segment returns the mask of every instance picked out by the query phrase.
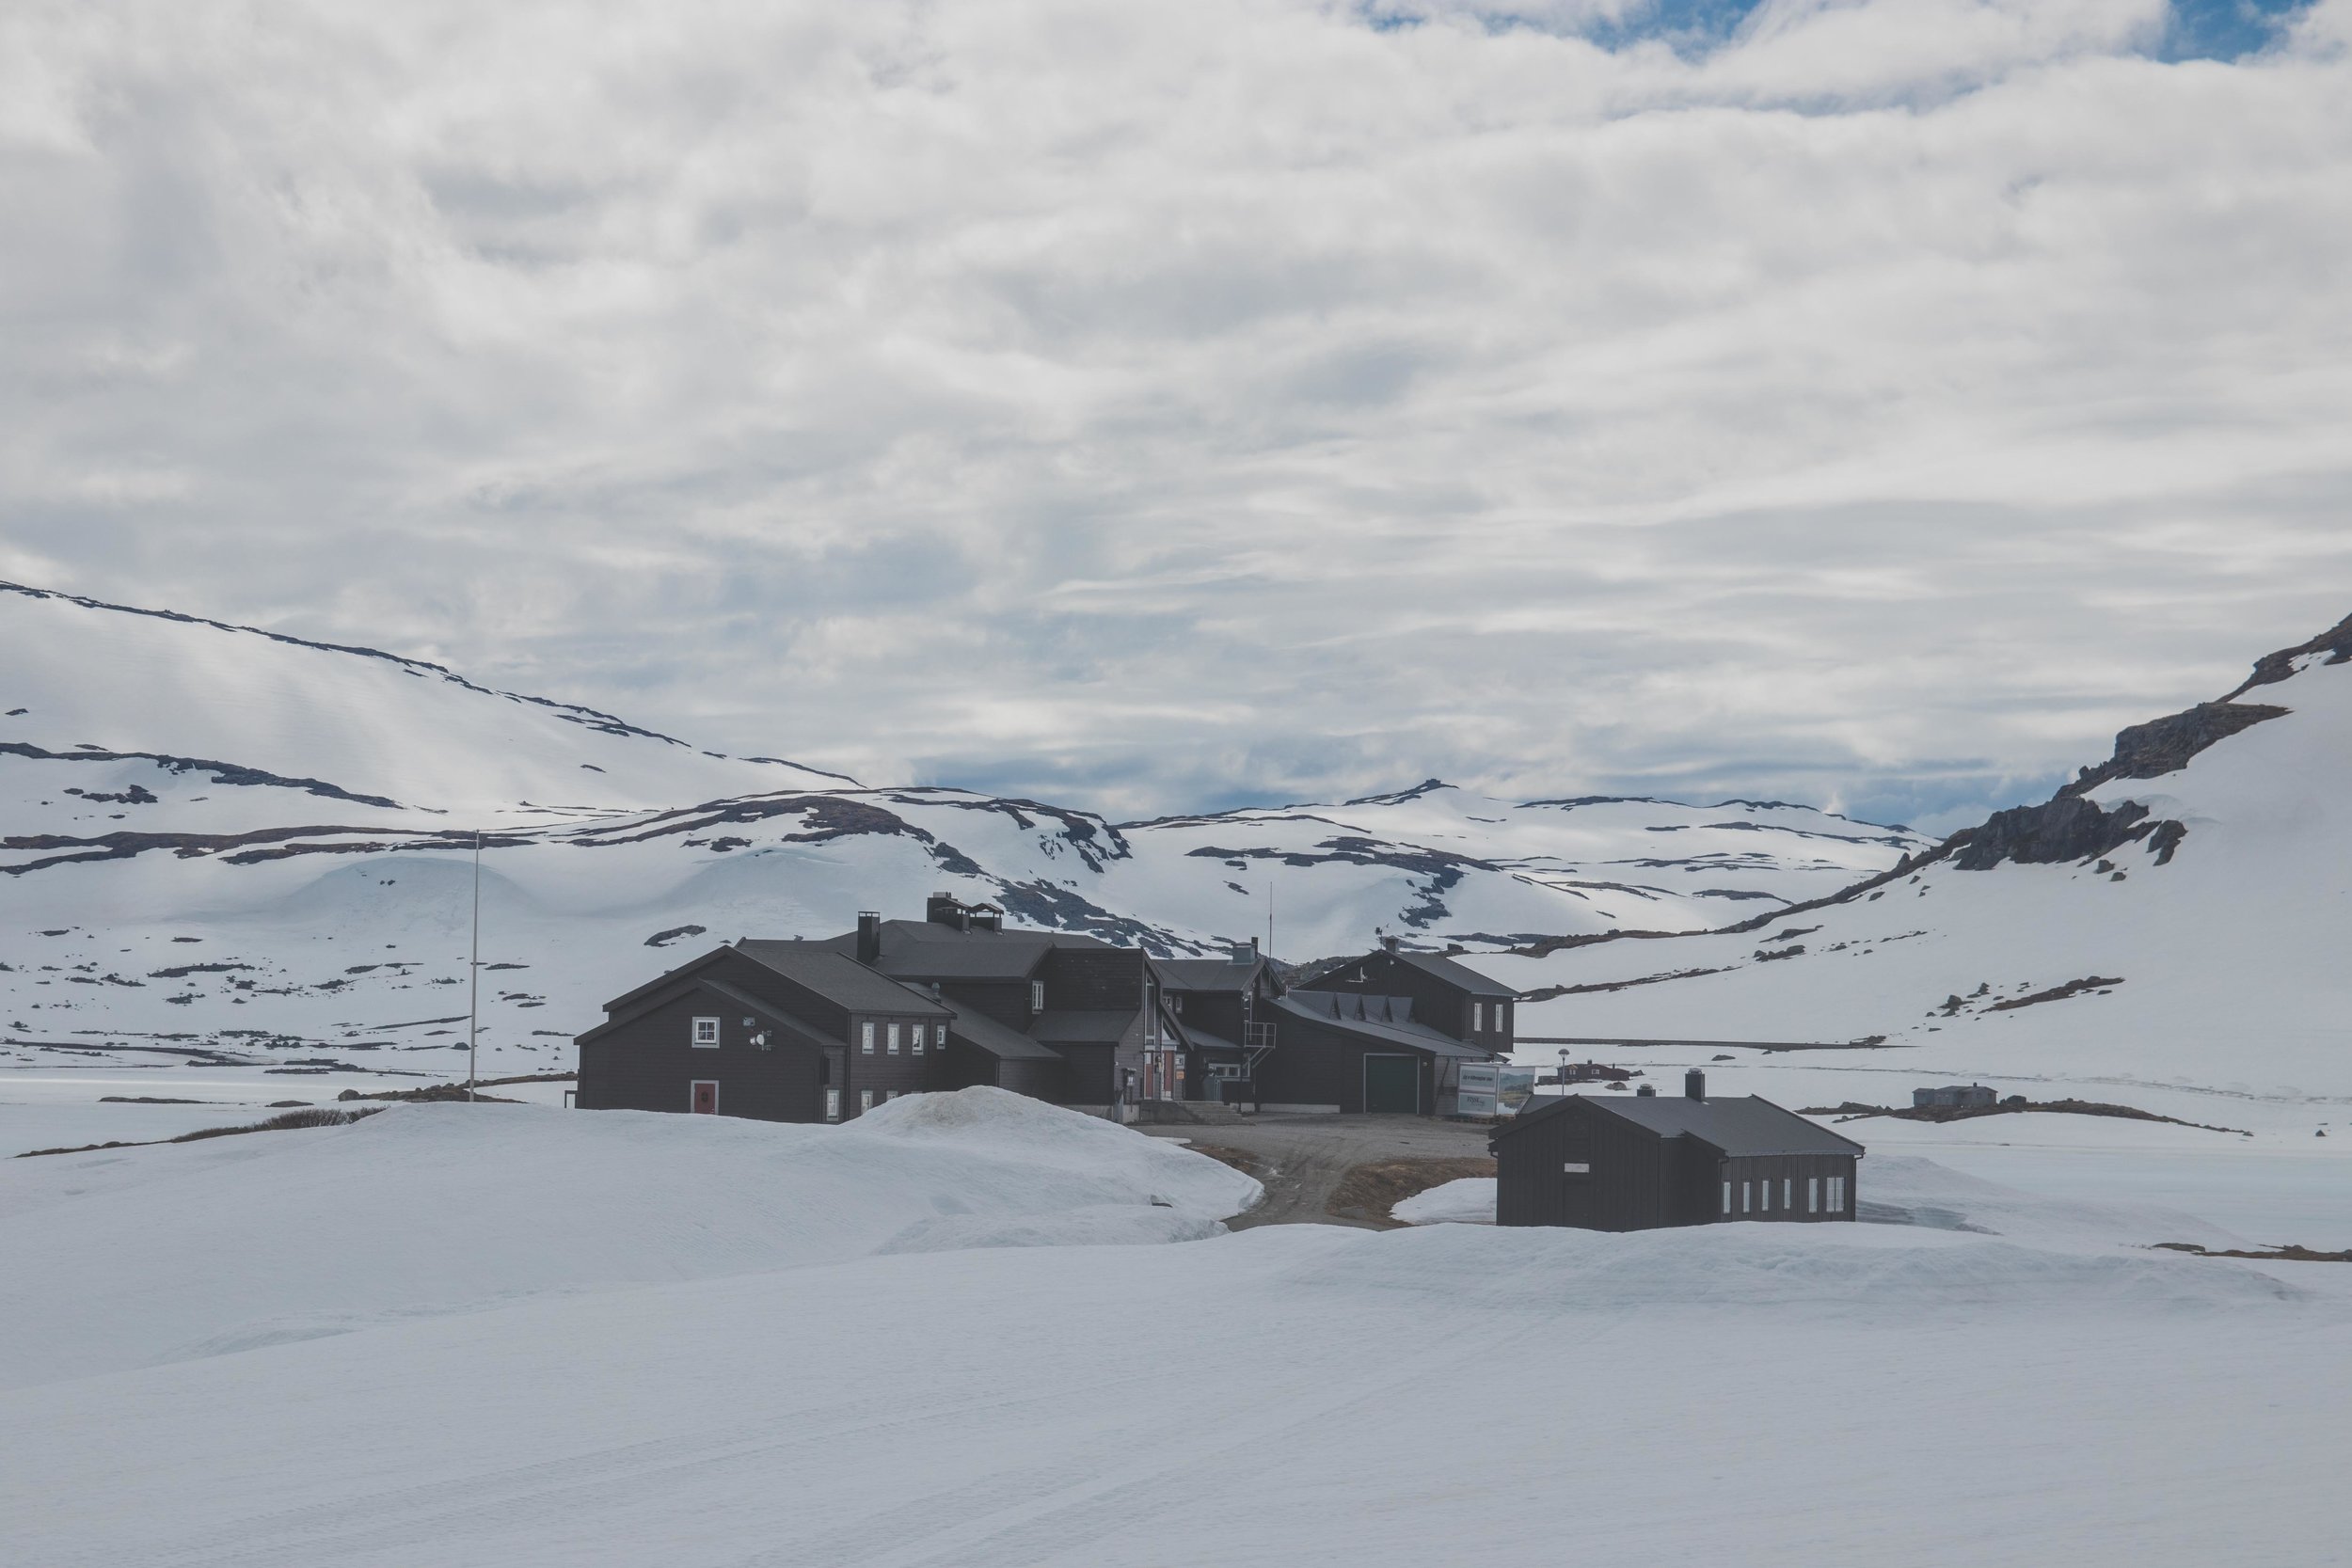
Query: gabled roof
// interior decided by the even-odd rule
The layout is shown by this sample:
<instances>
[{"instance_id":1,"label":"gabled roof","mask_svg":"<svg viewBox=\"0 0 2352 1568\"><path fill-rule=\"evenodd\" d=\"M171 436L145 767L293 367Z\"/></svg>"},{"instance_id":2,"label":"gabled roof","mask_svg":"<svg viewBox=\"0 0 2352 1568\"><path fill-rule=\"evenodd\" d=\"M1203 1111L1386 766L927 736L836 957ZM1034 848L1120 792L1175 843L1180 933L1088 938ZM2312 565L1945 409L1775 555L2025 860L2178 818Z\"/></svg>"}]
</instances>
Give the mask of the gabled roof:
<instances>
[{"instance_id":1,"label":"gabled roof","mask_svg":"<svg viewBox=\"0 0 2352 1568\"><path fill-rule=\"evenodd\" d=\"M1662 1136L1689 1136L1731 1158L1801 1154L1862 1155L1865 1147L1757 1096L1692 1099L1682 1096L1597 1096L1573 1094L1552 1097L1540 1106L1523 1106L1518 1117L1495 1130L1498 1138L1582 1105L1639 1126Z\"/></svg>"},{"instance_id":2,"label":"gabled roof","mask_svg":"<svg viewBox=\"0 0 2352 1568\"><path fill-rule=\"evenodd\" d=\"M850 1011L944 1017L946 1010L937 999L878 974L825 943L746 939L736 944L736 951Z\"/></svg>"},{"instance_id":3,"label":"gabled roof","mask_svg":"<svg viewBox=\"0 0 2352 1568\"><path fill-rule=\"evenodd\" d=\"M972 1007L948 1001L945 1004L952 1015L951 1035L999 1059L1034 1060L1060 1060L1057 1053Z\"/></svg>"},{"instance_id":4,"label":"gabled roof","mask_svg":"<svg viewBox=\"0 0 2352 1568\"><path fill-rule=\"evenodd\" d=\"M1465 1044L1422 1024L1410 1022L1407 998L1364 998L1345 993L1294 990L1273 1002L1278 1010L1385 1045L1401 1046L1439 1057L1482 1061L1489 1059L1490 1052Z\"/></svg>"},{"instance_id":5,"label":"gabled roof","mask_svg":"<svg viewBox=\"0 0 2352 1568\"><path fill-rule=\"evenodd\" d=\"M1152 959L1168 989L1187 991L1242 991L1248 989L1254 976L1264 964L1263 957L1243 961L1222 958Z\"/></svg>"},{"instance_id":6,"label":"gabled roof","mask_svg":"<svg viewBox=\"0 0 2352 1568\"><path fill-rule=\"evenodd\" d=\"M1309 974L1295 981L1294 989L1319 989L1344 972L1368 969L1385 958L1409 966L1469 995L1481 998L1516 999L1517 991L1442 955L1416 952L1400 948L1393 951L1388 949L1322 964Z\"/></svg>"},{"instance_id":7,"label":"gabled roof","mask_svg":"<svg viewBox=\"0 0 2352 1568\"><path fill-rule=\"evenodd\" d=\"M615 1012L604 1022L575 1037L575 1045L588 1043L631 1022L670 1001L672 992L683 989L700 989L717 993L744 1011L772 1025L791 1030L820 1045L847 1049L844 1040L749 993L707 974L675 972L650 991L642 987L636 1004Z\"/></svg>"},{"instance_id":8,"label":"gabled roof","mask_svg":"<svg viewBox=\"0 0 2352 1568\"><path fill-rule=\"evenodd\" d=\"M1391 956L1473 996L1515 999L1518 993L1511 988L1474 971L1444 956L1400 950Z\"/></svg>"},{"instance_id":9,"label":"gabled roof","mask_svg":"<svg viewBox=\"0 0 2352 1568\"><path fill-rule=\"evenodd\" d=\"M1049 952L1061 948L1104 948L1112 945L1081 934L1030 930L962 931L936 922L891 919L881 923L881 957L874 968L885 975L907 979L1025 979ZM857 935L854 931L804 945L834 950L855 960Z\"/></svg>"}]
</instances>

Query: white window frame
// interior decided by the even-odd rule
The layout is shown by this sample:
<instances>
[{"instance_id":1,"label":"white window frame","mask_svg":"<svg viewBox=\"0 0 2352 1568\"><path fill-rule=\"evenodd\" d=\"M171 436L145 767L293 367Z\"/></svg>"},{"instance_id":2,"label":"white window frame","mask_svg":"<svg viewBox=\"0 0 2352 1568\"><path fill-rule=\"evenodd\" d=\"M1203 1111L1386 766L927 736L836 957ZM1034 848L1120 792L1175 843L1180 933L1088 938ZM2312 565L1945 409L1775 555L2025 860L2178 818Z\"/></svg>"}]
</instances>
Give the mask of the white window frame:
<instances>
[{"instance_id":1,"label":"white window frame","mask_svg":"<svg viewBox=\"0 0 2352 1568\"><path fill-rule=\"evenodd\" d=\"M1749 1180L1742 1180L1740 1184L1740 1212L1743 1215L1753 1212L1753 1181Z\"/></svg>"},{"instance_id":2,"label":"white window frame","mask_svg":"<svg viewBox=\"0 0 2352 1568\"><path fill-rule=\"evenodd\" d=\"M719 1049L722 1044L721 1018L716 1017L696 1017L691 1020L691 1043L694 1048L707 1049Z\"/></svg>"},{"instance_id":3,"label":"white window frame","mask_svg":"<svg viewBox=\"0 0 2352 1568\"><path fill-rule=\"evenodd\" d=\"M1817 1213L1820 1212L1820 1180L1818 1176L1808 1177L1808 1196L1807 1213Z\"/></svg>"},{"instance_id":4,"label":"white window frame","mask_svg":"<svg viewBox=\"0 0 2352 1568\"><path fill-rule=\"evenodd\" d=\"M1166 998L1168 1007L1170 1013L1176 1015L1182 1015L1184 997L1178 993L1168 993Z\"/></svg>"},{"instance_id":5,"label":"white window frame","mask_svg":"<svg viewBox=\"0 0 2352 1568\"><path fill-rule=\"evenodd\" d=\"M875 1054L875 1022L867 1019L861 1023L861 1051L863 1054Z\"/></svg>"},{"instance_id":6,"label":"white window frame","mask_svg":"<svg viewBox=\"0 0 2352 1568\"><path fill-rule=\"evenodd\" d=\"M874 1090L870 1088L866 1088L859 1091L859 1108L861 1115L871 1110L874 1103Z\"/></svg>"},{"instance_id":7,"label":"white window frame","mask_svg":"<svg viewBox=\"0 0 2352 1568\"><path fill-rule=\"evenodd\" d=\"M1030 1009L1033 1014L1041 1013L1045 1007L1045 988L1042 980L1031 980L1030 985Z\"/></svg>"},{"instance_id":8,"label":"white window frame","mask_svg":"<svg viewBox=\"0 0 2352 1568\"><path fill-rule=\"evenodd\" d=\"M1473 1001L1472 1033L1483 1033L1486 1029L1486 1006L1483 1002Z\"/></svg>"},{"instance_id":9,"label":"white window frame","mask_svg":"<svg viewBox=\"0 0 2352 1568\"><path fill-rule=\"evenodd\" d=\"M1846 1177L1839 1175L1830 1177L1829 1212L1843 1214L1846 1205Z\"/></svg>"},{"instance_id":10,"label":"white window frame","mask_svg":"<svg viewBox=\"0 0 2352 1568\"><path fill-rule=\"evenodd\" d=\"M1726 1178L1722 1183L1723 1189L1722 1211L1724 1215L1728 1216L1733 1212L1732 1204L1733 1182Z\"/></svg>"},{"instance_id":11,"label":"white window frame","mask_svg":"<svg viewBox=\"0 0 2352 1568\"><path fill-rule=\"evenodd\" d=\"M828 1122L836 1122L841 1118L842 1103L842 1090L837 1087L827 1087L824 1091L824 1119Z\"/></svg>"},{"instance_id":12,"label":"white window frame","mask_svg":"<svg viewBox=\"0 0 2352 1568\"><path fill-rule=\"evenodd\" d=\"M1784 1212L1793 1212L1793 1177L1783 1177L1782 1206Z\"/></svg>"},{"instance_id":13,"label":"white window frame","mask_svg":"<svg viewBox=\"0 0 2352 1568\"><path fill-rule=\"evenodd\" d=\"M926 1024L918 1022L911 1026L911 1053L915 1054L925 1054L928 1030Z\"/></svg>"},{"instance_id":14,"label":"white window frame","mask_svg":"<svg viewBox=\"0 0 2352 1568\"><path fill-rule=\"evenodd\" d=\"M900 1054L901 1049L902 1024L897 1021L890 1021L886 1026L886 1054Z\"/></svg>"},{"instance_id":15,"label":"white window frame","mask_svg":"<svg viewBox=\"0 0 2352 1568\"><path fill-rule=\"evenodd\" d=\"M1759 1180L1759 1212L1767 1214L1772 1213L1772 1191L1771 1179L1767 1177Z\"/></svg>"}]
</instances>

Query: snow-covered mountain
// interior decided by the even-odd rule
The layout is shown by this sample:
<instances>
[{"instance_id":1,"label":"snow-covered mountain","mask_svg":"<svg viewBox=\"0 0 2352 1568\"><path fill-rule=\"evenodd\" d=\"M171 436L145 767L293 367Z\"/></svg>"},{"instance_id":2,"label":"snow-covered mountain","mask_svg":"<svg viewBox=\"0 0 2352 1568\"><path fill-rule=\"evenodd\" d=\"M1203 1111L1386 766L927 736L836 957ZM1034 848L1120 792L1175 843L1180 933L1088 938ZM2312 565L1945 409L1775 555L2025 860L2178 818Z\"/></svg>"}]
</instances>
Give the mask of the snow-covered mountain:
<instances>
[{"instance_id":1,"label":"snow-covered mountain","mask_svg":"<svg viewBox=\"0 0 2352 1568\"><path fill-rule=\"evenodd\" d=\"M757 935L831 934L866 909L911 913L933 889L1001 902L1020 923L1096 932L1178 954L1274 930L1274 952L1299 960L1361 947L1383 932L1486 949L1618 928L1701 929L1824 895L1928 847L1919 836L1799 806L1738 800L1707 807L1629 800L1492 800L1437 782L1364 800L1118 824L1084 811L938 787L875 787L780 758L725 756L594 710L483 688L438 665L0 584L0 1038L47 1043L155 1041L317 1051L446 1051L462 1038L474 832L483 836L485 1040L504 1068L555 1065L602 1000L665 960L650 950Z\"/></svg>"},{"instance_id":2,"label":"snow-covered mountain","mask_svg":"<svg viewBox=\"0 0 2352 1568\"><path fill-rule=\"evenodd\" d=\"M1536 945L1521 956L1474 958L1477 967L1542 1000L1520 1010L1523 1036L1799 1042L1886 1038L1879 1051L1807 1053L1807 1065L2199 1085L2201 1092L2319 1101L2352 1101L2351 982L2344 962L2352 919L2352 622L2260 660L2247 681L2219 700L2122 732L2113 755L2043 804L2007 811L1819 907L1777 911L1735 932Z\"/></svg>"}]
</instances>

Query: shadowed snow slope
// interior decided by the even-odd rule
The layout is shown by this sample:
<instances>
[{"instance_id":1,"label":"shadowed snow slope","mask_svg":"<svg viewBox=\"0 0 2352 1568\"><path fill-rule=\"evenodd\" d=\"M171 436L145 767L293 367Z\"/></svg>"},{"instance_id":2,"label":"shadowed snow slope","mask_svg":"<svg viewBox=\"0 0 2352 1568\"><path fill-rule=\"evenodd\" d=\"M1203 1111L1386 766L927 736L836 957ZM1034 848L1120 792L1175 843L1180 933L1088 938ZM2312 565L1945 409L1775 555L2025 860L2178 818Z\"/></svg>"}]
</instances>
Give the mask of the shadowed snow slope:
<instances>
[{"instance_id":1,"label":"shadowed snow slope","mask_svg":"<svg viewBox=\"0 0 2352 1568\"><path fill-rule=\"evenodd\" d=\"M0 1164L0 1386L217 1354L542 1293L826 1263L893 1249L1168 1240L1207 1234L1259 1196L1253 1180L1178 1146L990 1087L905 1098L845 1127L792 1126L729 1118L486 1105L402 1105L351 1126Z\"/></svg>"},{"instance_id":2,"label":"shadowed snow slope","mask_svg":"<svg viewBox=\"0 0 2352 1568\"><path fill-rule=\"evenodd\" d=\"M2344 1032L2344 937L2352 921L2352 623L2327 641L2263 660L2263 682L2224 702L2123 734L2114 761L2052 805L1998 816L1953 851L1900 877L1752 931L1604 942L1536 957L1474 957L1467 960L1502 982L1545 998L1520 1008L1521 1036L1821 1042L1883 1036L1930 1072L2175 1084L2322 1104L2352 1101L2352 1057ZM1903 1066L1901 1055L1806 1053L1807 1068ZM2220 1103L2190 1119L2245 1125Z\"/></svg>"},{"instance_id":3,"label":"shadowed snow slope","mask_svg":"<svg viewBox=\"0 0 2352 1568\"><path fill-rule=\"evenodd\" d=\"M1266 932L1269 899L1280 907L1281 956L1301 960L1367 947L1380 929L1487 946L1546 933L1712 927L1842 887L1923 846L1916 836L1800 806L1738 800L1702 807L1647 800L1495 801L1438 784L1348 802L1120 825L1085 811L941 787L870 787L774 760L722 756L600 713L482 688L435 665L0 584L0 1068L57 1062L43 1047L182 1042L253 1054L333 1051L358 1065L444 1079L462 1045L476 830L483 832L483 1069L490 1076L569 1067L571 1037L597 1020L599 1003L691 952L741 936L831 936L866 909L914 916L930 891L1000 902L1012 921L1189 954Z\"/></svg>"},{"instance_id":4,"label":"shadowed snow slope","mask_svg":"<svg viewBox=\"0 0 2352 1568\"><path fill-rule=\"evenodd\" d=\"M1143 1568L1172 1563L1403 1568L1458 1562L1548 1568L1564 1558L1649 1565L1716 1560L1752 1568L1873 1568L1889 1560L1959 1568L2322 1562L2334 1551L2352 1338L2334 1268L2311 1264L2291 1287L2260 1268L2169 1254L2090 1253L1907 1227L1730 1225L1625 1237L1454 1226L1387 1233L1273 1226L1181 1245L954 1251L564 1295L0 1395L0 1558L63 1568L138 1562L720 1568ZM1920 1528L1921 1499L1965 1499L1967 1528ZM169 1259L145 1287L167 1295Z\"/></svg>"}]
</instances>

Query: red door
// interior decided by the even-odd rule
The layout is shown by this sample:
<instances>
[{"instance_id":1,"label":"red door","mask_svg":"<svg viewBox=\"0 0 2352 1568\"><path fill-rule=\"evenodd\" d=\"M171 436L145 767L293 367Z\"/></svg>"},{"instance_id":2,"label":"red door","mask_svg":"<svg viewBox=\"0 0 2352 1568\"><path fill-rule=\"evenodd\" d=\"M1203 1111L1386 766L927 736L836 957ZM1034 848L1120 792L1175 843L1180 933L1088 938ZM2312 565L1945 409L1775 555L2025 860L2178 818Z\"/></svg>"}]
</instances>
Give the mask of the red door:
<instances>
[{"instance_id":1,"label":"red door","mask_svg":"<svg viewBox=\"0 0 2352 1568\"><path fill-rule=\"evenodd\" d=\"M716 1081L693 1081L691 1085L691 1109L694 1114L716 1114L718 1110L718 1097L719 1085Z\"/></svg>"}]
</instances>

